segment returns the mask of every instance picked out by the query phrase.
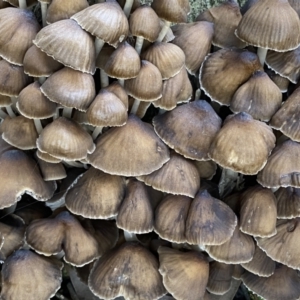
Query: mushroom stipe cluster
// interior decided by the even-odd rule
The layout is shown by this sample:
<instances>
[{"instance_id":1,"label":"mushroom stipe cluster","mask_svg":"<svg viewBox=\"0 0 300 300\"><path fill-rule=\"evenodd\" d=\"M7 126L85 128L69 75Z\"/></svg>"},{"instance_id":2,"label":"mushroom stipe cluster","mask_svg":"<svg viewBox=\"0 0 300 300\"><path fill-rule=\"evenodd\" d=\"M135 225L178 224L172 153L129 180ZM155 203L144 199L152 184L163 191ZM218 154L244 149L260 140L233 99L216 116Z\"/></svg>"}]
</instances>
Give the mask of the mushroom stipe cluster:
<instances>
[{"instance_id":1,"label":"mushroom stipe cluster","mask_svg":"<svg viewBox=\"0 0 300 300\"><path fill-rule=\"evenodd\" d=\"M0 0L0 229L1 299L19 300L78 299L172 300L233 300L241 284L265 300L300 300L300 133L300 19L300 0L248 0L241 10L235 0L228 0L199 14L195 22L187 23L190 5L188 0L155 0L143 5L137 0ZM41 15L39 22L33 11Z\"/></svg>"}]
</instances>

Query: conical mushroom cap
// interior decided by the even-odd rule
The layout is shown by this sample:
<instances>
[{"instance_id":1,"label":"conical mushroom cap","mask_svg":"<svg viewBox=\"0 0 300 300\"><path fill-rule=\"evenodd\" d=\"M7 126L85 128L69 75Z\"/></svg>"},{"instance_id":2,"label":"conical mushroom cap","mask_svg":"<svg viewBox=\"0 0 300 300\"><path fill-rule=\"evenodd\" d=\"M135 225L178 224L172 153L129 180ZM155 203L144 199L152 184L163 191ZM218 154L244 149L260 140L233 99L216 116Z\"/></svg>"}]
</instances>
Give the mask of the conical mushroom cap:
<instances>
[{"instance_id":1,"label":"conical mushroom cap","mask_svg":"<svg viewBox=\"0 0 300 300\"><path fill-rule=\"evenodd\" d=\"M113 299L119 296L122 296L126 299L137 299L150 300L157 299L167 293L162 283L162 278L158 271L158 262L154 255L147 249L136 243L129 243L127 242L105 254L96 262L90 274L88 283L90 288L94 294L101 298L108 299Z\"/></svg>"},{"instance_id":2,"label":"conical mushroom cap","mask_svg":"<svg viewBox=\"0 0 300 300\"><path fill-rule=\"evenodd\" d=\"M239 24L236 33L236 35L243 41L254 46L282 52L294 49L298 47L300 43L300 23L298 15L293 8L292 8L287 0L266 0L264 1L257 1L245 14Z\"/></svg>"},{"instance_id":3,"label":"conical mushroom cap","mask_svg":"<svg viewBox=\"0 0 300 300\"><path fill-rule=\"evenodd\" d=\"M162 167L170 158L168 149L162 141L156 135L152 127L144 123L134 115L130 115L127 122L124 126L117 128L113 128L101 135L98 139L94 153L88 156L88 161L95 167L109 174L128 176L137 176L149 174Z\"/></svg>"},{"instance_id":4,"label":"conical mushroom cap","mask_svg":"<svg viewBox=\"0 0 300 300\"><path fill-rule=\"evenodd\" d=\"M1 271L2 277L2 282L1 299L17 299L21 300L32 299L49 299L55 295L56 291L60 288L62 281L62 273L63 263L55 259L42 257L29 250L18 250L11 255L4 263Z\"/></svg>"},{"instance_id":5,"label":"conical mushroom cap","mask_svg":"<svg viewBox=\"0 0 300 300\"><path fill-rule=\"evenodd\" d=\"M201 299L205 292L206 285L207 285L209 273L209 266L208 262L203 254L195 251L181 252L175 249L164 247L159 247L158 251L160 264L159 271L162 275L164 285L170 294L179 300L188 300Z\"/></svg>"},{"instance_id":6,"label":"conical mushroom cap","mask_svg":"<svg viewBox=\"0 0 300 300\"><path fill-rule=\"evenodd\" d=\"M155 131L166 144L184 157L196 160L209 160L208 151L214 138L221 126L221 120L210 105L205 100L198 100L193 102L180 106L169 112L157 116L153 118L153 123Z\"/></svg>"},{"instance_id":7,"label":"conical mushroom cap","mask_svg":"<svg viewBox=\"0 0 300 300\"><path fill-rule=\"evenodd\" d=\"M189 244L212 245L219 245L223 244L231 238L237 225L237 217L227 204L213 197L205 190L199 192L191 203L186 221L186 239Z\"/></svg>"},{"instance_id":8,"label":"conical mushroom cap","mask_svg":"<svg viewBox=\"0 0 300 300\"><path fill-rule=\"evenodd\" d=\"M300 253L300 243L299 239L300 225L300 218L289 220L278 220L276 228L277 232L274 236L267 238L256 238L258 246L270 257L274 260L290 267L294 269L299 269L300 267L299 257Z\"/></svg>"},{"instance_id":9,"label":"conical mushroom cap","mask_svg":"<svg viewBox=\"0 0 300 300\"><path fill-rule=\"evenodd\" d=\"M245 272L242 276L242 280L247 288L265 299L272 300L292 300L299 299L300 293L300 278L297 270L294 270L283 265L278 265L273 275L266 278L255 275L249 272Z\"/></svg>"},{"instance_id":10,"label":"conical mushroom cap","mask_svg":"<svg viewBox=\"0 0 300 300\"><path fill-rule=\"evenodd\" d=\"M45 27L37 34L33 43L45 53L66 66L86 73L94 74L95 70L95 51L94 42L92 36L86 32L73 20L69 19L56 22Z\"/></svg>"},{"instance_id":11,"label":"conical mushroom cap","mask_svg":"<svg viewBox=\"0 0 300 300\"><path fill-rule=\"evenodd\" d=\"M269 158L264 168L258 173L257 180L262 186L270 188L286 187L290 186L298 188L300 187L300 160L298 159L300 155L300 147L299 143L289 140L281 144L276 147Z\"/></svg>"},{"instance_id":12,"label":"conical mushroom cap","mask_svg":"<svg viewBox=\"0 0 300 300\"><path fill-rule=\"evenodd\" d=\"M271 152L275 145L276 138L272 131L272 129L262 122L255 120L247 113L240 113L236 115L227 117L221 129L216 136L211 145L209 154L210 158L223 167L243 174L252 175L256 174L264 167Z\"/></svg>"}]
</instances>

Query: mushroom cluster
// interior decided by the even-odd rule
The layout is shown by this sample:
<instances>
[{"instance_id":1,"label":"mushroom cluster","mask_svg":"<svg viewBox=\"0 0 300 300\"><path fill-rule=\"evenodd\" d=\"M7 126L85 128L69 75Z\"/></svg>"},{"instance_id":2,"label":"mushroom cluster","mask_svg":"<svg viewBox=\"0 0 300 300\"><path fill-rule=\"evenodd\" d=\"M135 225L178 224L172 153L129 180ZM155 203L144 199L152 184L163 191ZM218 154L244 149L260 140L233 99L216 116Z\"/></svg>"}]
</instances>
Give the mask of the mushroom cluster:
<instances>
[{"instance_id":1,"label":"mushroom cluster","mask_svg":"<svg viewBox=\"0 0 300 300\"><path fill-rule=\"evenodd\" d=\"M0 223L1 299L22 300L28 299L47 300L54 296L58 299L113 299L138 300L173 299L184 300L233 299L241 284L266 300L291 300L300 298L300 231L300 133L300 87L296 86L300 77L300 9L298 0L249 0L241 10L235 0L228 0L199 14L195 22L187 23L190 6L188 0L154 0L148 5L143 5L137 0L99 0L91 5L85 0L37 0L0 0ZM37 20L32 8L40 10L41 20Z\"/></svg>"}]
</instances>

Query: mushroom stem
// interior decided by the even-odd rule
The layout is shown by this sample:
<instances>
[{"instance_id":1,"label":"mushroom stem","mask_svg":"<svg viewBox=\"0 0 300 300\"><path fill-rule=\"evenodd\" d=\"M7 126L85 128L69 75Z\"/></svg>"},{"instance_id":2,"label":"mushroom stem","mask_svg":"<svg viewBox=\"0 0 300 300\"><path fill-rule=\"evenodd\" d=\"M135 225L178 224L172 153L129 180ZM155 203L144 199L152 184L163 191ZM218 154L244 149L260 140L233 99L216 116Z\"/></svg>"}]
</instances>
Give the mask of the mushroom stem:
<instances>
[{"instance_id":1,"label":"mushroom stem","mask_svg":"<svg viewBox=\"0 0 300 300\"><path fill-rule=\"evenodd\" d=\"M126 2L123 9L124 13L126 15L127 19L130 14L132 8L133 2L133 0L126 0Z\"/></svg>"},{"instance_id":2,"label":"mushroom stem","mask_svg":"<svg viewBox=\"0 0 300 300\"><path fill-rule=\"evenodd\" d=\"M47 78L45 77L38 77L38 80L41 85L45 82Z\"/></svg>"},{"instance_id":3,"label":"mushroom stem","mask_svg":"<svg viewBox=\"0 0 300 300\"><path fill-rule=\"evenodd\" d=\"M260 62L262 65L263 67L264 65L268 49L258 47L257 50L257 54L259 58Z\"/></svg>"},{"instance_id":4,"label":"mushroom stem","mask_svg":"<svg viewBox=\"0 0 300 300\"><path fill-rule=\"evenodd\" d=\"M0 110L0 118L2 119L4 119L9 115L7 114L1 109Z\"/></svg>"},{"instance_id":5,"label":"mushroom stem","mask_svg":"<svg viewBox=\"0 0 300 300\"><path fill-rule=\"evenodd\" d=\"M140 103L141 102L137 99L136 98L132 106L130 113L132 114L136 114Z\"/></svg>"},{"instance_id":6,"label":"mushroom stem","mask_svg":"<svg viewBox=\"0 0 300 300\"><path fill-rule=\"evenodd\" d=\"M164 25L160 32L158 37L156 41L158 42L162 42L162 40L163 40L171 25L171 22L167 21L164 21Z\"/></svg>"},{"instance_id":7,"label":"mushroom stem","mask_svg":"<svg viewBox=\"0 0 300 300\"><path fill-rule=\"evenodd\" d=\"M41 6L42 20L43 27L44 27L48 24L46 22L47 10L47 3L43 2L41 2Z\"/></svg>"},{"instance_id":8,"label":"mushroom stem","mask_svg":"<svg viewBox=\"0 0 300 300\"><path fill-rule=\"evenodd\" d=\"M37 131L38 135L39 134L41 133L43 129L40 119L33 119L34 121L35 127Z\"/></svg>"},{"instance_id":9,"label":"mushroom stem","mask_svg":"<svg viewBox=\"0 0 300 300\"><path fill-rule=\"evenodd\" d=\"M17 117L16 116L13 110L12 111L12 107L10 105L5 107L8 114L11 118Z\"/></svg>"},{"instance_id":10,"label":"mushroom stem","mask_svg":"<svg viewBox=\"0 0 300 300\"><path fill-rule=\"evenodd\" d=\"M68 283L67 286L67 288L71 297L72 300L79 300L79 299L71 283Z\"/></svg>"},{"instance_id":11,"label":"mushroom stem","mask_svg":"<svg viewBox=\"0 0 300 300\"><path fill-rule=\"evenodd\" d=\"M63 109L63 114L62 115L67 118L71 118L72 114L73 108L65 107Z\"/></svg>"},{"instance_id":12,"label":"mushroom stem","mask_svg":"<svg viewBox=\"0 0 300 300\"><path fill-rule=\"evenodd\" d=\"M95 57L97 58L101 50L105 43L102 39L96 38L95 41L95 49L96 55Z\"/></svg>"},{"instance_id":13,"label":"mushroom stem","mask_svg":"<svg viewBox=\"0 0 300 300\"><path fill-rule=\"evenodd\" d=\"M104 3L106 1L104 0L95 0L96 5L98 3Z\"/></svg>"},{"instance_id":14,"label":"mushroom stem","mask_svg":"<svg viewBox=\"0 0 300 300\"><path fill-rule=\"evenodd\" d=\"M106 72L102 69L100 69L100 82L101 88L104 88L108 86L109 84L109 78Z\"/></svg>"},{"instance_id":15,"label":"mushroom stem","mask_svg":"<svg viewBox=\"0 0 300 300\"><path fill-rule=\"evenodd\" d=\"M144 38L141 36L137 36L135 45L135 49L140 56L140 54L143 46Z\"/></svg>"},{"instance_id":16,"label":"mushroom stem","mask_svg":"<svg viewBox=\"0 0 300 300\"><path fill-rule=\"evenodd\" d=\"M26 9L27 7L27 5L26 0L19 0L19 8L22 9Z\"/></svg>"},{"instance_id":17,"label":"mushroom stem","mask_svg":"<svg viewBox=\"0 0 300 300\"><path fill-rule=\"evenodd\" d=\"M201 90L199 87L195 92L195 100L199 100L201 96Z\"/></svg>"},{"instance_id":18,"label":"mushroom stem","mask_svg":"<svg viewBox=\"0 0 300 300\"><path fill-rule=\"evenodd\" d=\"M124 87L124 79L118 79L119 84L123 87Z\"/></svg>"},{"instance_id":19,"label":"mushroom stem","mask_svg":"<svg viewBox=\"0 0 300 300\"><path fill-rule=\"evenodd\" d=\"M124 230L124 235L125 239L127 242L134 241L138 241L138 240L135 234L133 233L127 232L129 231Z\"/></svg>"},{"instance_id":20,"label":"mushroom stem","mask_svg":"<svg viewBox=\"0 0 300 300\"><path fill-rule=\"evenodd\" d=\"M92 134L92 135L93 140L95 140L100 133L102 133L102 131L103 127L99 126L95 128Z\"/></svg>"},{"instance_id":21,"label":"mushroom stem","mask_svg":"<svg viewBox=\"0 0 300 300\"><path fill-rule=\"evenodd\" d=\"M161 108L160 107L158 114L160 115L165 113L167 111L165 110Z\"/></svg>"},{"instance_id":22,"label":"mushroom stem","mask_svg":"<svg viewBox=\"0 0 300 300\"><path fill-rule=\"evenodd\" d=\"M218 185L219 191L221 198L222 198L229 194L235 189L240 190L242 187L243 180L243 176L240 174L234 171L229 169L223 168L221 177Z\"/></svg>"},{"instance_id":23,"label":"mushroom stem","mask_svg":"<svg viewBox=\"0 0 300 300\"><path fill-rule=\"evenodd\" d=\"M57 107L54 115L53 116L53 120L57 119L59 116L59 111L60 107Z\"/></svg>"}]
</instances>

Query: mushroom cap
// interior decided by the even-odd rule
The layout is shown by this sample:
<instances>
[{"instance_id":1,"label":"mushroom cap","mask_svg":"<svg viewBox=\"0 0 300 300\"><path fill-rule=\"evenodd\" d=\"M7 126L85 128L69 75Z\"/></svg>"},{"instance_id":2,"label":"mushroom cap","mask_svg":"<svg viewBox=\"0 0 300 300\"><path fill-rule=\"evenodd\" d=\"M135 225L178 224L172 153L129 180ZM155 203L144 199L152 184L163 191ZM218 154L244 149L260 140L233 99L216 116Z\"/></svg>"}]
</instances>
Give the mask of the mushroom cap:
<instances>
[{"instance_id":1,"label":"mushroom cap","mask_svg":"<svg viewBox=\"0 0 300 300\"><path fill-rule=\"evenodd\" d=\"M163 239L175 243L186 243L185 230L186 225L185 225L192 199L188 197L184 196L168 195L161 201L157 207L155 212L154 227L155 232Z\"/></svg>"},{"instance_id":2,"label":"mushroom cap","mask_svg":"<svg viewBox=\"0 0 300 300\"><path fill-rule=\"evenodd\" d=\"M50 24L64 19L68 19L73 15L78 12L88 7L89 5L88 1L84 0L74 0L68 1L52 0L47 10L47 14L46 19L47 24Z\"/></svg>"},{"instance_id":3,"label":"mushroom cap","mask_svg":"<svg viewBox=\"0 0 300 300\"><path fill-rule=\"evenodd\" d=\"M32 11L26 9L22 9L10 7L0 10L0 37L1 35L0 44L0 56L4 59L15 65L22 66L25 53L32 45L32 41L40 29L40 26L37 21Z\"/></svg>"},{"instance_id":4,"label":"mushroom cap","mask_svg":"<svg viewBox=\"0 0 300 300\"><path fill-rule=\"evenodd\" d=\"M86 32L73 20L69 19L65 20L62 20L49 25L40 30L33 41L33 43L45 53L66 66L86 73L94 74L95 70L95 50L93 38L90 34Z\"/></svg>"},{"instance_id":5,"label":"mushroom cap","mask_svg":"<svg viewBox=\"0 0 300 300\"><path fill-rule=\"evenodd\" d=\"M147 233L153 231L154 216L154 212L152 207L152 203L150 195L147 190L147 187L142 183L134 179L130 179L127 185L127 189L126 196L119 207L118 214L116 219L117 227L132 233L141 234Z\"/></svg>"},{"instance_id":6,"label":"mushroom cap","mask_svg":"<svg viewBox=\"0 0 300 300\"><path fill-rule=\"evenodd\" d=\"M35 199L41 201L46 201L52 197L56 188L55 182L45 182L42 178L37 167L36 163L23 152L19 150L10 150L3 153L0 157L0 209L8 207L20 200L23 194L26 193ZM20 167L22 171L20 173Z\"/></svg>"},{"instance_id":7,"label":"mushroom cap","mask_svg":"<svg viewBox=\"0 0 300 300\"><path fill-rule=\"evenodd\" d=\"M207 54L210 52L211 44L213 38L214 30L214 25L209 22L202 21L202 22L187 23L183 23L172 26L172 30L175 36L175 37L172 41L172 43L180 47L183 51L185 55L185 64L186 68L190 74L195 75L198 71ZM195 40L197 40L197 47L195 44Z\"/></svg>"},{"instance_id":8,"label":"mushroom cap","mask_svg":"<svg viewBox=\"0 0 300 300\"><path fill-rule=\"evenodd\" d=\"M43 119L52 117L56 112L57 105L49 100L49 99L42 94L40 87L40 83L37 81L34 82L22 90L18 97L18 101L16 106L20 113L27 118L34 119Z\"/></svg>"},{"instance_id":9,"label":"mushroom cap","mask_svg":"<svg viewBox=\"0 0 300 300\"><path fill-rule=\"evenodd\" d=\"M162 94L162 86L163 88L162 78L161 74L158 68L152 63L142 59L141 64L141 68L137 77L130 79L125 81L124 86L125 89L128 94L138 100L147 102L151 102L161 98Z\"/></svg>"},{"instance_id":10,"label":"mushroom cap","mask_svg":"<svg viewBox=\"0 0 300 300\"><path fill-rule=\"evenodd\" d=\"M113 93L120 99L126 108L127 111L128 109L128 96L123 86L122 87L118 81L113 81L109 86L105 87L105 90Z\"/></svg>"},{"instance_id":11,"label":"mushroom cap","mask_svg":"<svg viewBox=\"0 0 300 300\"><path fill-rule=\"evenodd\" d=\"M42 152L38 150L36 152L37 157L40 158L40 159L50 163L58 163L62 161L61 159L57 158L56 158L45 152Z\"/></svg>"},{"instance_id":12,"label":"mushroom cap","mask_svg":"<svg viewBox=\"0 0 300 300\"><path fill-rule=\"evenodd\" d=\"M291 219L296 217L300 217L300 189L291 187L286 187L288 188L279 188L275 193L276 202L277 206L277 218L280 219Z\"/></svg>"},{"instance_id":13,"label":"mushroom cap","mask_svg":"<svg viewBox=\"0 0 300 300\"><path fill-rule=\"evenodd\" d=\"M245 233L254 236L264 237L268 237L272 236L276 234L276 221L277 215L276 200L273 192L269 189L264 188L259 185L247 188L247 190L241 195L240 202L240 230Z\"/></svg>"},{"instance_id":14,"label":"mushroom cap","mask_svg":"<svg viewBox=\"0 0 300 300\"><path fill-rule=\"evenodd\" d=\"M275 145L276 138L272 131L272 129L262 122L255 120L247 113L240 113L233 116L228 116L219 132L218 132L211 145L209 154L210 158L223 167L243 174L252 175L257 174L264 167L271 152Z\"/></svg>"},{"instance_id":15,"label":"mushroom cap","mask_svg":"<svg viewBox=\"0 0 300 300\"><path fill-rule=\"evenodd\" d=\"M228 205L221 201L213 197L205 190L199 192L191 203L186 221L186 231L185 233L188 244L213 245L221 245L228 241L232 236L237 224L237 217Z\"/></svg>"},{"instance_id":16,"label":"mushroom cap","mask_svg":"<svg viewBox=\"0 0 300 300\"><path fill-rule=\"evenodd\" d=\"M98 243L91 233L81 225L79 221L67 211L63 211L53 218L35 220L29 224L26 230L26 243L38 253L48 256L59 253L64 249L64 260L69 263L76 266L82 266L94 260L99 256L98 247Z\"/></svg>"},{"instance_id":17,"label":"mushroom cap","mask_svg":"<svg viewBox=\"0 0 300 300\"><path fill-rule=\"evenodd\" d=\"M145 5L138 7L130 16L129 21L129 25L130 31L133 36L140 37L149 41L153 43L157 38L161 29L160 26L160 20L156 13L155 12L150 6Z\"/></svg>"},{"instance_id":18,"label":"mushroom cap","mask_svg":"<svg viewBox=\"0 0 300 300\"><path fill-rule=\"evenodd\" d=\"M265 166L258 174L257 179L258 183L265 187L271 188L286 187L290 186L298 188L300 187L300 162L298 158L300 155L300 145L296 142L288 140L283 143L277 146L272 153L267 162Z\"/></svg>"},{"instance_id":19,"label":"mushroom cap","mask_svg":"<svg viewBox=\"0 0 300 300\"><path fill-rule=\"evenodd\" d=\"M142 59L150 62L156 66L159 70L161 74L163 79L167 79L172 77L179 73L180 69L184 67L185 61L185 55L181 48L174 44L163 42L156 42L150 46L147 50L142 53Z\"/></svg>"},{"instance_id":20,"label":"mushroom cap","mask_svg":"<svg viewBox=\"0 0 300 300\"><path fill-rule=\"evenodd\" d=\"M235 34L243 41L254 46L282 52L294 49L298 47L300 43L300 21L298 16L294 9L292 8L287 0L267 0L263 1L258 1L245 13L238 26Z\"/></svg>"},{"instance_id":21,"label":"mushroom cap","mask_svg":"<svg viewBox=\"0 0 300 300\"><path fill-rule=\"evenodd\" d=\"M283 265L277 265L276 269L273 275L269 277L261 277L253 274L249 272L245 272L242 276L242 280L245 286L256 294L266 299L278 299L292 300L299 299L300 293L300 279L297 270L294 270Z\"/></svg>"},{"instance_id":22,"label":"mushroom cap","mask_svg":"<svg viewBox=\"0 0 300 300\"><path fill-rule=\"evenodd\" d=\"M296 218L291 220L278 220L276 228L277 232L274 236L266 238L256 238L257 244L266 254L274 260L281 263L294 269L299 269L300 267L299 257L300 253L300 243L299 239L300 223L300 218Z\"/></svg>"},{"instance_id":23,"label":"mushroom cap","mask_svg":"<svg viewBox=\"0 0 300 300\"><path fill-rule=\"evenodd\" d=\"M241 264L243 268L252 273L257 275L261 277L268 277L273 275L275 270L276 264L271 258L267 256L265 252L261 250L258 246L256 246L253 258L250 262Z\"/></svg>"},{"instance_id":24,"label":"mushroom cap","mask_svg":"<svg viewBox=\"0 0 300 300\"><path fill-rule=\"evenodd\" d=\"M200 177L201 178L210 180L216 174L217 170L217 164L211 160L207 160L209 161L195 161L195 164L198 170Z\"/></svg>"},{"instance_id":25,"label":"mushroom cap","mask_svg":"<svg viewBox=\"0 0 300 300\"><path fill-rule=\"evenodd\" d=\"M238 25L242 18L239 6L237 2L233 0L227 0L219 5L208 9L204 11L197 17L196 21L205 21L210 22L214 24L214 31L212 43L214 45L221 48L229 48L231 47L242 48L246 47L246 43L245 43L238 39L234 33Z\"/></svg>"},{"instance_id":26,"label":"mushroom cap","mask_svg":"<svg viewBox=\"0 0 300 300\"><path fill-rule=\"evenodd\" d=\"M163 166L158 170L150 174L137 177L138 180L143 181L147 185L151 186L155 189L164 192L177 195L182 195L194 198L200 187L200 177L197 169L193 162L186 159L180 155L174 152L172 152L170 156L170 160Z\"/></svg>"},{"instance_id":27,"label":"mushroom cap","mask_svg":"<svg viewBox=\"0 0 300 300\"><path fill-rule=\"evenodd\" d=\"M88 283L89 287L96 296L106 299L112 299L122 295L126 299L139 299L150 300L157 299L167 293L162 283L162 278L158 271L158 262L155 256L148 250L139 244L127 242L105 254L95 263L89 277Z\"/></svg>"},{"instance_id":28,"label":"mushroom cap","mask_svg":"<svg viewBox=\"0 0 300 300\"><path fill-rule=\"evenodd\" d=\"M42 93L50 100L56 103L60 104L65 107L75 108L81 111L86 111L94 99L96 94L95 87L95 83L92 75L87 73L83 73L70 68L66 68L66 67L54 73L42 84L41 89Z\"/></svg>"},{"instance_id":29,"label":"mushroom cap","mask_svg":"<svg viewBox=\"0 0 300 300\"><path fill-rule=\"evenodd\" d=\"M86 158L87 154L91 153L95 150L95 146L91 137L80 125L73 121L64 117L60 117L45 127L37 140L37 148L42 152L46 152L54 157L59 158L65 160L78 160Z\"/></svg>"},{"instance_id":30,"label":"mushroom cap","mask_svg":"<svg viewBox=\"0 0 300 300\"><path fill-rule=\"evenodd\" d=\"M66 207L74 214L83 216L83 217L91 219L105 219L113 217L117 215L121 203L125 195L125 181L123 177L107 174L95 168L91 167L88 171L78 176L68 189L65 198Z\"/></svg>"},{"instance_id":31,"label":"mushroom cap","mask_svg":"<svg viewBox=\"0 0 300 300\"><path fill-rule=\"evenodd\" d=\"M188 0L170 0L166 1L162 0L154 0L151 5L152 7L160 18L166 21L174 23L186 23L187 21L187 16L190 11L190 5Z\"/></svg>"},{"instance_id":32,"label":"mushroom cap","mask_svg":"<svg viewBox=\"0 0 300 300\"><path fill-rule=\"evenodd\" d=\"M209 275L209 263L203 254L195 251L183 252L178 251L178 250L166 247L159 247L158 250L160 264L159 271L162 275L164 285L169 293L178 300L188 300L201 299L204 295Z\"/></svg>"},{"instance_id":33,"label":"mushroom cap","mask_svg":"<svg viewBox=\"0 0 300 300\"><path fill-rule=\"evenodd\" d=\"M72 16L71 19L75 20L82 28L98 38L113 46L113 47L117 47L119 43L126 39L129 31L129 26L128 21L123 11L117 2L111 1L97 4L90 6Z\"/></svg>"},{"instance_id":34,"label":"mushroom cap","mask_svg":"<svg viewBox=\"0 0 300 300\"><path fill-rule=\"evenodd\" d=\"M290 83L289 79L283 77L278 74L274 71L270 69L266 70L266 71L272 81L278 86L282 93L286 93L288 89Z\"/></svg>"},{"instance_id":35,"label":"mushroom cap","mask_svg":"<svg viewBox=\"0 0 300 300\"><path fill-rule=\"evenodd\" d=\"M108 76L113 78L124 79L124 80L137 77L141 68L141 64L139 55L135 49L131 45L124 41L118 47L111 55L106 62L104 69Z\"/></svg>"},{"instance_id":36,"label":"mushroom cap","mask_svg":"<svg viewBox=\"0 0 300 300\"><path fill-rule=\"evenodd\" d=\"M204 91L211 99L213 101L217 102L222 105L229 105L233 96L237 89L251 77L255 70L263 70L256 54L243 49L228 48L230 49L221 49L207 56L201 66L199 78L201 87Z\"/></svg>"},{"instance_id":37,"label":"mushroom cap","mask_svg":"<svg viewBox=\"0 0 300 300\"><path fill-rule=\"evenodd\" d=\"M37 156L36 160L38 161L39 167L41 171L43 179L46 181L60 180L66 178L67 176L67 174L65 169L62 163L50 163L38 158Z\"/></svg>"},{"instance_id":38,"label":"mushroom cap","mask_svg":"<svg viewBox=\"0 0 300 300\"><path fill-rule=\"evenodd\" d=\"M63 67L63 65L44 52L39 49L38 47L33 44L26 52L24 58L23 62L24 68L24 73L30 76L35 77L48 77L53 73L57 71Z\"/></svg>"},{"instance_id":39,"label":"mushroom cap","mask_svg":"<svg viewBox=\"0 0 300 300\"><path fill-rule=\"evenodd\" d=\"M295 141L300 142L300 130L299 132L300 124L300 120L299 122L300 114L299 98L300 94L300 87L298 87L288 98L279 109L273 116L270 123L270 126L275 129L279 130L286 136Z\"/></svg>"},{"instance_id":40,"label":"mushroom cap","mask_svg":"<svg viewBox=\"0 0 300 300\"><path fill-rule=\"evenodd\" d=\"M277 111L280 107L282 102L282 94L280 90L277 86L269 77L265 72L259 70L254 72L250 79L238 88L233 97L230 103L230 108L234 113L245 112L251 115L255 119L268 122L271 118Z\"/></svg>"},{"instance_id":41,"label":"mushroom cap","mask_svg":"<svg viewBox=\"0 0 300 300\"><path fill-rule=\"evenodd\" d=\"M91 165L107 173L126 176L137 176L149 174L162 167L170 158L168 149L162 141L156 135L152 127L147 124L142 122L139 118L133 115L130 115L127 122L123 127L113 128L104 133L97 139L96 148L93 154L88 156L88 160Z\"/></svg>"},{"instance_id":42,"label":"mushroom cap","mask_svg":"<svg viewBox=\"0 0 300 300\"><path fill-rule=\"evenodd\" d=\"M34 300L43 299L49 299L55 295L56 291L60 288L62 280L62 273L63 263L55 259L51 259L40 256L29 250L18 250L5 260L1 271L2 277L2 282L1 299L16 299L23 300L30 299Z\"/></svg>"},{"instance_id":43,"label":"mushroom cap","mask_svg":"<svg viewBox=\"0 0 300 300\"><path fill-rule=\"evenodd\" d=\"M197 100L190 103L179 106L169 112L157 116L153 118L153 123L155 131L160 138L171 148L185 157L196 160L209 160L208 153L211 144L215 136L220 129L222 121L209 104L203 100Z\"/></svg>"}]
</instances>

